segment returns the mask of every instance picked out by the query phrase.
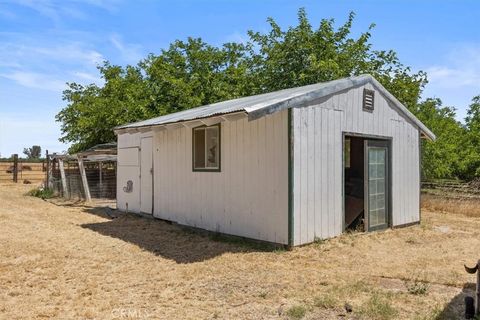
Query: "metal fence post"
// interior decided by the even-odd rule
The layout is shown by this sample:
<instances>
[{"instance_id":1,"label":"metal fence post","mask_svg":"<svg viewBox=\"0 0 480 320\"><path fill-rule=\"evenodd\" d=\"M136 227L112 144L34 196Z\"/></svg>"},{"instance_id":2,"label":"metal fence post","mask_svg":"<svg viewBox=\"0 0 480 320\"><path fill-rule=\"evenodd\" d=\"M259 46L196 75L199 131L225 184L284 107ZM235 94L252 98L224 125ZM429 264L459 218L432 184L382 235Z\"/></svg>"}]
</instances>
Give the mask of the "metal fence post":
<instances>
[{"instance_id":1,"label":"metal fence post","mask_svg":"<svg viewBox=\"0 0 480 320\"><path fill-rule=\"evenodd\" d=\"M18 182L18 154L14 154L13 157L13 171L12 169L13 177L13 182L16 183Z\"/></svg>"}]
</instances>

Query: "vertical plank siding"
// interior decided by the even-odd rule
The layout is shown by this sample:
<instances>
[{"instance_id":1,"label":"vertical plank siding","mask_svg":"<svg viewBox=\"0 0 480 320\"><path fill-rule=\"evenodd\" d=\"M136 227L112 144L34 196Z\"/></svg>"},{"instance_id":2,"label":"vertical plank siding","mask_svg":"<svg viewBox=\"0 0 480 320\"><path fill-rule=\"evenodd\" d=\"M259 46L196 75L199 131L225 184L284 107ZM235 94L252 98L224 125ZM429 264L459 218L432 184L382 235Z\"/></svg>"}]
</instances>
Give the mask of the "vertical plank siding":
<instances>
[{"instance_id":1,"label":"vertical plank siding","mask_svg":"<svg viewBox=\"0 0 480 320\"><path fill-rule=\"evenodd\" d=\"M126 133L118 135L117 206L125 211L127 202L130 211L140 212L140 141L142 137L153 136L154 198L154 216L182 224L214 231L278 243L288 244L289 182L289 144L288 109L251 121L244 119L221 122L221 172L192 172L192 129L187 127L151 132L130 134ZM373 112L362 111L363 88L374 89L369 83L314 102L309 105L295 107L290 110L293 121L291 128L293 136L293 227L293 244L298 245L338 235L343 232L343 134L352 133L391 139L391 224L395 226L419 221L420 179L419 173L420 143L419 129L376 90ZM129 179L133 181L133 192L127 194L123 189Z\"/></svg>"},{"instance_id":2,"label":"vertical plank siding","mask_svg":"<svg viewBox=\"0 0 480 320\"><path fill-rule=\"evenodd\" d=\"M192 138L191 129L183 128L154 132L154 216L182 224L214 231L278 243L288 244L288 203L287 110L279 112L250 122L246 118L234 121L225 121L221 123L221 172L192 172Z\"/></svg>"},{"instance_id":3,"label":"vertical plank siding","mask_svg":"<svg viewBox=\"0 0 480 320\"><path fill-rule=\"evenodd\" d=\"M392 215L392 224L395 226L419 221L419 132L416 126L392 105L377 91L375 95L375 104L373 113L362 111L363 88L375 89L368 84L344 92L308 106L293 108L294 160L294 245L311 242L318 238L328 238L341 234L343 230L343 145L342 136L343 132L387 137L392 139L391 153Z\"/></svg>"}]
</instances>

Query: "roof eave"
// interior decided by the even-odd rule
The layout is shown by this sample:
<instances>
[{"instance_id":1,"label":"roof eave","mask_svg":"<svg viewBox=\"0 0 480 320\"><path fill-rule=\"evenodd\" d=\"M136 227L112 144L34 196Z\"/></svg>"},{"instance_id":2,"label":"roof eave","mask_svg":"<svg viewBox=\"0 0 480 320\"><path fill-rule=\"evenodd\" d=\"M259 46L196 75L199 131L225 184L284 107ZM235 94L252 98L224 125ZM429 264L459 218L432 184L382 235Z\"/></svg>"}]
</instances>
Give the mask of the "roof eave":
<instances>
[{"instance_id":1,"label":"roof eave","mask_svg":"<svg viewBox=\"0 0 480 320\"><path fill-rule=\"evenodd\" d=\"M217 113L203 117L199 117L195 118L161 123L154 123L146 125L138 126L130 126L128 125L116 127L113 129L115 134L145 132L155 129L153 128L168 127L172 127L181 126L192 127L187 123L199 122L199 125L212 125L218 123L216 122L210 122L205 120L215 118L222 118L219 122L226 120L229 120L243 118L248 116L248 113L244 109L236 111L221 113Z\"/></svg>"},{"instance_id":2,"label":"roof eave","mask_svg":"<svg viewBox=\"0 0 480 320\"><path fill-rule=\"evenodd\" d=\"M432 141L436 141L436 136L397 99L372 76L369 73L364 75L341 79L332 81L330 85L305 93L294 95L280 101L267 103L263 102L246 108L241 108L231 113L244 113L248 115L249 120L254 120L264 116L278 111L307 103L317 99L327 97L348 89L361 86L370 83L390 101L414 123L424 135L428 139ZM208 116L176 121L135 126L128 124L115 127L114 130L115 134L138 132L149 128L200 120L223 115L228 114L228 112L223 113L219 112Z\"/></svg>"},{"instance_id":3,"label":"roof eave","mask_svg":"<svg viewBox=\"0 0 480 320\"><path fill-rule=\"evenodd\" d=\"M343 79L335 80L333 84L310 92L301 94L272 104L264 105L266 104L255 105L244 110L249 114L249 120L254 120L269 114L274 113L283 109L287 109L298 105L302 105L311 101L336 94L336 93L366 84L369 80L374 78L370 75L362 75Z\"/></svg>"}]
</instances>

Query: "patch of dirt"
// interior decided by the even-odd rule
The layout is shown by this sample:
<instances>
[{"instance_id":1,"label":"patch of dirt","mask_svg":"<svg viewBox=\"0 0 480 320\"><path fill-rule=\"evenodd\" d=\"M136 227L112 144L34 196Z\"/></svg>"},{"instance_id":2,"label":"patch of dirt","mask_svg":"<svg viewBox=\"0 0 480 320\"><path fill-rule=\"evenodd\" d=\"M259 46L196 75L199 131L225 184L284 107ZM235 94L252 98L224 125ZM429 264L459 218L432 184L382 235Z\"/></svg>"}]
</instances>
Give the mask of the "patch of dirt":
<instances>
[{"instance_id":1,"label":"patch of dirt","mask_svg":"<svg viewBox=\"0 0 480 320\"><path fill-rule=\"evenodd\" d=\"M477 261L480 244L480 218L459 214L449 214L432 211L430 205L422 213L422 225L382 232L345 234L339 237L288 251L259 248L248 243L219 241L207 234L193 232L162 221L121 214L114 220L100 208L82 203L52 203L23 195L33 186L0 184L0 313L4 319L126 319L287 319L294 311L304 313L304 319L361 319L378 318L379 312L390 312L397 319L448 319L463 318L463 297L472 292L474 277L464 271L463 264L470 265ZM423 281L430 284L425 294L413 295L404 288L407 281ZM347 302L354 311L348 314L344 307ZM437 231L447 225L449 232Z\"/></svg>"}]
</instances>

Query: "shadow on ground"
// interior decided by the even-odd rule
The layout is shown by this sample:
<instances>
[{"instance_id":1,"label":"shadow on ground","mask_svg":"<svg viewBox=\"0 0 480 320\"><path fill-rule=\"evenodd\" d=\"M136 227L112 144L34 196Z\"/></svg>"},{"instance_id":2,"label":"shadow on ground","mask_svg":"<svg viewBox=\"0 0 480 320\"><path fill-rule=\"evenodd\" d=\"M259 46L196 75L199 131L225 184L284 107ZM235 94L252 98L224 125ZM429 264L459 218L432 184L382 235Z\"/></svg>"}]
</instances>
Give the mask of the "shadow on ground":
<instances>
[{"instance_id":1,"label":"shadow on ground","mask_svg":"<svg viewBox=\"0 0 480 320\"><path fill-rule=\"evenodd\" d=\"M118 216L122 212L115 210L116 206L115 200L109 199L97 199L93 202L87 202L82 199L66 199L59 197L54 197L47 200L51 204L61 207L83 209L83 211L92 214L105 218L114 218Z\"/></svg>"},{"instance_id":2,"label":"shadow on ground","mask_svg":"<svg viewBox=\"0 0 480 320\"><path fill-rule=\"evenodd\" d=\"M452 299L444 308L435 319L438 320L446 320L461 319L465 319L465 304L464 300L466 296L475 297L475 283L465 283L462 289L462 291L452 298Z\"/></svg>"},{"instance_id":3,"label":"shadow on ground","mask_svg":"<svg viewBox=\"0 0 480 320\"><path fill-rule=\"evenodd\" d=\"M278 250L278 248L268 244L245 239L238 237L223 235L182 226L176 225L163 220L143 217L132 214L126 214L113 210L118 217L108 221L97 223L83 224L82 227L94 231L103 235L120 239L138 246L143 249L162 257L176 261L178 263L190 263L199 262L213 258L228 252L245 252L268 251ZM86 212L107 218L113 218L108 208L97 207L83 209Z\"/></svg>"}]
</instances>

